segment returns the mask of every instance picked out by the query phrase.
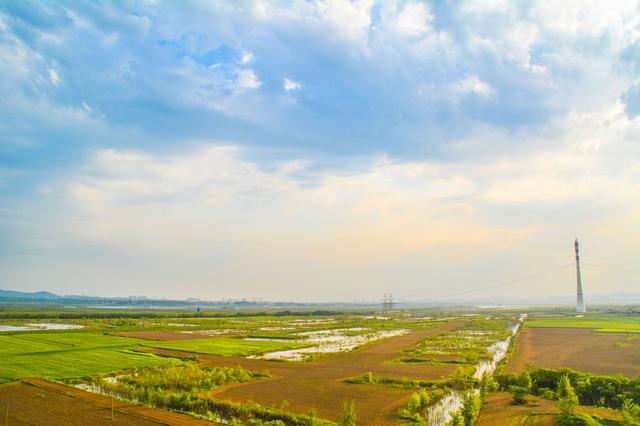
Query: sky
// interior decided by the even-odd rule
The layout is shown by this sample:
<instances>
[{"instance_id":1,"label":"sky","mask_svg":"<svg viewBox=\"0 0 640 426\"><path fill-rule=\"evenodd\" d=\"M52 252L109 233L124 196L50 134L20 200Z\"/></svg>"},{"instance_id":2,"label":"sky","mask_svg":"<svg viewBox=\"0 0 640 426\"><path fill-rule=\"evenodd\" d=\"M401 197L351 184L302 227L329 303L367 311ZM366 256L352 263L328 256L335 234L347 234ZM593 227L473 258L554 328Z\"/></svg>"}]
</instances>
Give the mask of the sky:
<instances>
[{"instance_id":1,"label":"sky","mask_svg":"<svg viewBox=\"0 0 640 426\"><path fill-rule=\"evenodd\" d=\"M573 240L580 238L587 305L590 293L639 293L640 205L640 1L417 1L413 0L221 1L6 1L0 2L0 288L88 295L219 299L261 297L267 300L316 301L377 301L390 292L399 300L444 300L449 296L534 298L574 295Z\"/></svg>"}]
</instances>

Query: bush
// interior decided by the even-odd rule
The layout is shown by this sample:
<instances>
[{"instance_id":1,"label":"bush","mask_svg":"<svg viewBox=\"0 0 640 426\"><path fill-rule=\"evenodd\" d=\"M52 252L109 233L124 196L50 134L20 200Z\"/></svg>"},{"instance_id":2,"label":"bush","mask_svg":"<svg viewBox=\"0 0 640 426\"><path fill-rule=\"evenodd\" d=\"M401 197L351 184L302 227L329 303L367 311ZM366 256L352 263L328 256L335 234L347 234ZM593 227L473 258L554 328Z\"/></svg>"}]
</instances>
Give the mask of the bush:
<instances>
[{"instance_id":1,"label":"bush","mask_svg":"<svg viewBox=\"0 0 640 426\"><path fill-rule=\"evenodd\" d=\"M509 389L512 394L512 404L515 405L523 405L527 403L526 399L527 391L524 387L520 386L513 386Z\"/></svg>"},{"instance_id":2,"label":"bush","mask_svg":"<svg viewBox=\"0 0 640 426\"><path fill-rule=\"evenodd\" d=\"M601 426L602 424L587 414L583 413L575 413L573 414L564 414L560 415L556 422L556 426Z\"/></svg>"}]
</instances>

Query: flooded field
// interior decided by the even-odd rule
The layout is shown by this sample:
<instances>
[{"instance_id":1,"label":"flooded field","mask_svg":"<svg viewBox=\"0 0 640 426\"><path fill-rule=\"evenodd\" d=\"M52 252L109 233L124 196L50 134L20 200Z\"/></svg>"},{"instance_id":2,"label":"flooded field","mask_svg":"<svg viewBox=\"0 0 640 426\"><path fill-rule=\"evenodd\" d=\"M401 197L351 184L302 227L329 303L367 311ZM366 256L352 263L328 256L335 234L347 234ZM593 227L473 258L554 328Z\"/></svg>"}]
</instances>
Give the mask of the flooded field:
<instances>
[{"instance_id":1,"label":"flooded field","mask_svg":"<svg viewBox=\"0 0 640 426\"><path fill-rule=\"evenodd\" d=\"M251 357L257 359L298 361L304 361L310 354L333 353L344 352L352 350L359 346L388 337L397 336L407 333L409 331L402 329L398 330L382 331L374 332L368 329L361 327L354 327L351 328L314 331L295 333L300 339L256 338L248 338L245 340L281 341L285 342L304 343L312 344L312 346L302 348L280 351L269 352L264 354ZM364 333L354 335L353 333Z\"/></svg>"},{"instance_id":2,"label":"flooded field","mask_svg":"<svg viewBox=\"0 0 640 426\"><path fill-rule=\"evenodd\" d=\"M0 332L13 331L24 331L47 330L59 330L80 329L85 327L82 325L71 324L49 323L31 323L24 325L20 326L6 325L0 325Z\"/></svg>"}]
</instances>

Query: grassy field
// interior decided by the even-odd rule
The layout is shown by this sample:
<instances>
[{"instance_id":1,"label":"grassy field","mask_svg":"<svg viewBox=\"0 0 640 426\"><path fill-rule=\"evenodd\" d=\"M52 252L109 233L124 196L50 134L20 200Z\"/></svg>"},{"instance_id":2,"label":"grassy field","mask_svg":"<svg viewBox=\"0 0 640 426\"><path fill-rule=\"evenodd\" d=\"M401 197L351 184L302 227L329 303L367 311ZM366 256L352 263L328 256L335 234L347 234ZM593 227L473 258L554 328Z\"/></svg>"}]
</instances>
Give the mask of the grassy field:
<instances>
[{"instance_id":1,"label":"grassy field","mask_svg":"<svg viewBox=\"0 0 640 426\"><path fill-rule=\"evenodd\" d=\"M86 377L118 370L138 367L166 365L176 361L170 359L131 351L140 345L138 340L90 333L58 333L26 333L11 335L0 335L0 384L26 377L42 377L54 379L65 379Z\"/></svg>"},{"instance_id":2,"label":"grassy field","mask_svg":"<svg viewBox=\"0 0 640 426\"><path fill-rule=\"evenodd\" d=\"M233 356L244 356L279 350L293 349L306 346L303 344L284 342L256 341L220 337L216 338L195 339L176 341L143 341L142 345L157 348L212 355Z\"/></svg>"},{"instance_id":3,"label":"grassy field","mask_svg":"<svg viewBox=\"0 0 640 426\"><path fill-rule=\"evenodd\" d=\"M589 314L582 316L576 316L556 318L532 319L525 324L529 327L569 328L583 328L594 329L600 332L605 332L640 333L640 316L605 315L605 314Z\"/></svg>"},{"instance_id":4,"label":"grassy field","mask_svg":"<svg viewBox=\"0 0 640 426\"><path fill-rule=\"evenodd\" d=\"M144 346L207 354L230 356L244 356L269 351L293 348L303 346L299 344L261 341L249 341L227 338L207 338L195 340L175 341L152 341L85 332L32 332L0 335L0 384L26 377L43 377L53 379L70 379L87 377L119 370L167 365L178 361L168 358L134 351L134 349Z\"/></svg>"}]
</instances>

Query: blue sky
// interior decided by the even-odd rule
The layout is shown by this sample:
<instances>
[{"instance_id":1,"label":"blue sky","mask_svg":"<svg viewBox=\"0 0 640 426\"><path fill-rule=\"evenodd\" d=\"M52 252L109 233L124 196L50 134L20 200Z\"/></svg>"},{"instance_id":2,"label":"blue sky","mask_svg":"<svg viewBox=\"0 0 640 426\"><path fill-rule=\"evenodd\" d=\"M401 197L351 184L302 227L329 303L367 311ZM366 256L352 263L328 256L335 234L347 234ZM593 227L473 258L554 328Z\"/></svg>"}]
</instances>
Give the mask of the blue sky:
<instances>
[{"instance_id":1,"label":"blue sky","mask_svg":"<svg viewBox=\"0 0 640 426\"><path fill-rule=\"evenodd\" d=\"M257 297L303 300L353 300L366 293L433 294L449 286L540 267L569 251L573 237L578 236L597 254L628 264L639 247L640 169L640 5L638 1L590 2L497 1L466 2L389 1L95 2L9 1L0 3L0 265L4 288L113 295L142 294L175 297ZM634 275L593 270L593 291L630 291L635 287ZM539 280L547 294L564 294L570 270ZM533 295L516 288L510 295Z\"/></svg>"}]
</instances>

